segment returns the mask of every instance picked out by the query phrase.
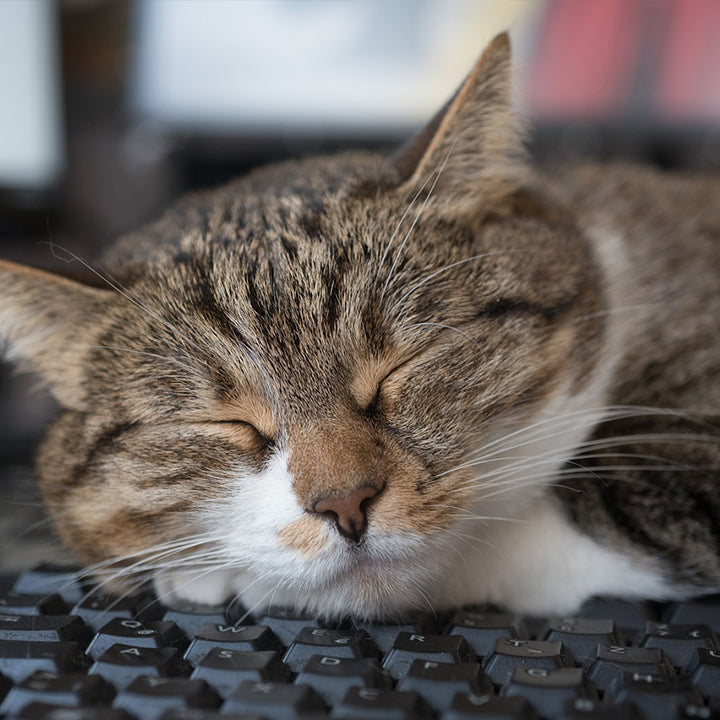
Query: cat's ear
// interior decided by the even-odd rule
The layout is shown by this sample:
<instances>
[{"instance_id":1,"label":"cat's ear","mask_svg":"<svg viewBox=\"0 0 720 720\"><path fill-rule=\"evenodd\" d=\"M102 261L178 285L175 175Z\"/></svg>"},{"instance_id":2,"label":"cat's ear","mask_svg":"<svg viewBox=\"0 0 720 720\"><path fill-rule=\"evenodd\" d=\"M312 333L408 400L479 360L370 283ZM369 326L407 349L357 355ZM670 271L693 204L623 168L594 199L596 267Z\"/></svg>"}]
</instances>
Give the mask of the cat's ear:
<instances>
[{"instance_id":1,"label":"cat's ear","mask_svg":"<svg viewBox=\"0 0 720 720\"><path fill-rule=\"evenodd\" d=\"M79 410L85 410L83 361L102 330L109 306L116 299L113 292L86 285L55 274L6 261L0 260L0 340L7 351L7 357L23 368L37 372L46 383L57 400L66 407Z\"/></svg>"},{"instance_id":2,"label":"cat's ear","mask_svg":"<svg viewBox=\"0 0 720 720\"><path fill-rule=\"evenodd\" d=\"M423 188L432 192L432 200L453 214L474 213L493 204L516 188L522 175L523 129L512 102L512 70L510 40L504 32L495 38L486 49L460 88L432 120L390 159L391 167L401 184L401 189L416 192Z\"/></svg>"}]
</instances>

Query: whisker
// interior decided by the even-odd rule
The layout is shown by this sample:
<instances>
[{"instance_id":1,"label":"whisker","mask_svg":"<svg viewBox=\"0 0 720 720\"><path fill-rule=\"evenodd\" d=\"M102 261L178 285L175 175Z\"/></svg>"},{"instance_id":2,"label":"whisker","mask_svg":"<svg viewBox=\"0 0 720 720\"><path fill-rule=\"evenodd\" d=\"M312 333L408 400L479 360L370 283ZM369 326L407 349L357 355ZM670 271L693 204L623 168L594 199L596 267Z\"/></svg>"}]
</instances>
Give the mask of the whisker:
<instances>
[{"instance_id":1,"label":"whisker","mask_svg":"<svg viewBox=\"0 0 720 720\"><path fill-rule=\"evenodd\" d=\"M391 246L405 219L424 190L435 174L435 170L431 171L420 188L416 193L401 217L384 249L376 270L376 280L381 269L384 264Z\"/></svg>"},{"instance_id":2,"label":"whisker","mask_svg":"<svg viewBox=\"0 0 720 720\"><path fill-rule=\"evenodd\" d=\"M428 203L454 149L456 140L449 149L446 156L436 171L436 175L426 197L418 211L402 242L395 253L394 258L382 291L380 295L380 302L384 299L386 292L398 263L403 250L408 240Z\"/></svg>"}]
</instances>

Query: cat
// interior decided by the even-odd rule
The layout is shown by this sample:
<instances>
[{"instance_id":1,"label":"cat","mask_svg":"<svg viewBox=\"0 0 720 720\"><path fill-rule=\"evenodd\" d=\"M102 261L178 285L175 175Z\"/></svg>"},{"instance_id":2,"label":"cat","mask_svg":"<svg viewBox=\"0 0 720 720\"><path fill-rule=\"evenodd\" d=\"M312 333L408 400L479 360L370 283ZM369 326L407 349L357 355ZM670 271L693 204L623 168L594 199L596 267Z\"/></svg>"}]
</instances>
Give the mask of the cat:
<instances>
[{"instance_id":1,"label":"cat","mask_svg":"<svg viewBox=\"0 0 720 720\"><path fill-rule=\"evenodd\" d=\"M720 586L720 177L686 177L628 165L570 165L543 172L525 161L523 128L512 103L511 52L507 34L491 42L458 91L429 124L392 156L355 152L270 165L219 189L189 196L157 222L117 241L89 283L2 261L0 265L0 331L11 359L41 375L63 408L39 450L37 469L46 507L60 537L102 589L125 594L151 581L160 597L216 604L235 597L253 613L273 603L332 617L391 618L409 611L490 602L524 613L570 613L595 594L663 600L717 591Z\"/></svg>"}]
</instances>

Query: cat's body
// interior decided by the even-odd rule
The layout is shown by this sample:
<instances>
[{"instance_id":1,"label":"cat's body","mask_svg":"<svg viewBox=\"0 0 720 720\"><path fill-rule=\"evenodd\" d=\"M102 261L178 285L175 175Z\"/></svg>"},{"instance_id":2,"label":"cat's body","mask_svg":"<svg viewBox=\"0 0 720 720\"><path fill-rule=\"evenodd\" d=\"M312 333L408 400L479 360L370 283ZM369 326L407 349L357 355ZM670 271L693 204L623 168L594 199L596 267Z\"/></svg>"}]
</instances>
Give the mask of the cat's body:
<instances>
[{"instance_id":1,"label":"cat's body","mask_svg":"<svg viewBox=\"0 0 720 720\"><path fill-rule=\"evenodd\" d=\"M681 178L629 167L580 167L535 174L517 161L518 138L509 101L509 51L505 38L496 40L453 100L423 133L392 159L356 153L262 169L226 188L190 198L154 225L120 242L106 260L108 287L95 288L1 263L0 325L13 353L42 374L66 410L51 428L40 453L39 472L46 502L62 538L113 589L123 591L150 577L160 592L216 603L236 593L250 610L272 603L303 607L327 615L390 616L412 608L439 607L490 600L521 610L566 613L594 593L665 599L720 589L720 445L717 426L720 389L720 179Z\"/></svg>"}]
</instances>

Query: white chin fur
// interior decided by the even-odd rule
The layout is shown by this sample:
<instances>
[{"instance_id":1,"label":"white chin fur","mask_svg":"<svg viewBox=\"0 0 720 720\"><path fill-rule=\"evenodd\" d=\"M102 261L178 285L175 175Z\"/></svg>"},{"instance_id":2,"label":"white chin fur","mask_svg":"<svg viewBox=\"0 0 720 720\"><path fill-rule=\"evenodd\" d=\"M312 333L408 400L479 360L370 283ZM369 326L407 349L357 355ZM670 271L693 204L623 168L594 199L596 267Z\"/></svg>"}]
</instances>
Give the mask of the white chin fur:
<instances>
[{"instance_id":1,"label":"white chin fur","mask_svg":"<svg viewBox=\"0 0 720 720\"><path fill-rule=\"evenodd\" d=\"M346 548L344 541L333 543L323 557L303 560L295 558L273 567L267 564L256 567L209 571L205 568L159 571L154 578L155 590L160 600L166 603L189 602L207 604L221 604L235 597L249 613L258 616L270 605L287 607L328 618L352 617L366 619L393 618L411 610L431 612L434 608L429 589L444 585L436 580L446 569L428 558L444 557L440 543L428 538L411 537L385 538L376 536L370 544L375 550L360 555ZM388 560L390 546L394 550L395 560Z\"/></svg>"},{"instance_id":2,"label":"white chin fur","mask_svg":"<svg viewBox=\"0 0 720 720\"><path fill-rule=\"evenodd\" d=\"M319 558L303 560L296 558L276 567L260 566L255 572L247 568L209 571L205 568L163 571L154 576L158 598L167 603L182 601L206 604L220 604L237 597L244 608L257 617L270 605L283 606L328 618L389 619L400 617L409 611L432 611L468 604L491 602L517 612L536 614L570 614L592 595L612 595L616 597L670 599L686 594L666 582L661 569L651 558L629 556L599 545L569 523L556 503L549 499L537 501L524 517L518 517L515 523L499 523L482 531L487 543L470 552L439 532L434 538L374 536L368 544L372 549L358 557L338 542Z\"/></svg>"}]
</instances>

